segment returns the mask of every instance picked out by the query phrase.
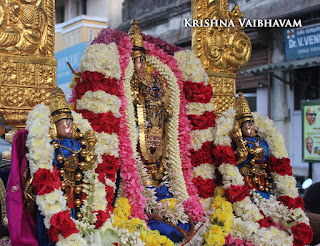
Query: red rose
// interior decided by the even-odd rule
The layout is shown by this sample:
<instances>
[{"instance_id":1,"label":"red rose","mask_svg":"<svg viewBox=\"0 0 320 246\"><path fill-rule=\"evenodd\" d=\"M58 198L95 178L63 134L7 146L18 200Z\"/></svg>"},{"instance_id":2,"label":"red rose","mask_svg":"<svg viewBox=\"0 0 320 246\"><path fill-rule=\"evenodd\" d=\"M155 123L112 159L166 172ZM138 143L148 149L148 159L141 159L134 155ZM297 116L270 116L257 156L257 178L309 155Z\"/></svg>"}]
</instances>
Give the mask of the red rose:
<instances>
[{"instance_id":1,"label":"red rose","mask_svg":"<svg viewBox=\"0 0 320 246\"><path fill-rule=\"evenodd\" d=\"M272 156L270 156L267 161L268 167L269 172L274 172L280 175L287 175L285 174L292 176L292 169L290 165L290 160L291 159L287 158L278 159Z\"/></svg>"},{"instance_id":2,"label":"red rose","mask_svg":"<svg viewBox=\"0 0 320 246\"><path fill-rule=\"evenodd\" d=\"M82 114L83 117L89 121L94 131L101 133L101 132L105 132L110 134L115 133L119 133L120 125L120 118L116 118L113 114L112 112L94 114L93 112L86 110L77 110L77 112Z\"/></svg>"},{"instance_id":3,"label":"red rose","mask_svg":"<svg viewBox=\"0 0 320 246\"><path fill-rule=\"evenodd\" d=\"M52 226L50 226L50 227L47 231L48 236L50 241L51 241L52 244L56 244L57 243L59 239L58 234L59 232L56 227Z\"/></svg>"},{"instance_id":4,"label":"red rose","mask_svg":"<svg viewBox=\"0 0 320 246\"><path fill-rule=\"evenodd\" d=\"M106 195L106 199L108 203L108 207L109 205L111 206L113 202L114 198L114 188L110 186L106 185L105 187Z\"/></svg>"},{"instance_id":5,"label":"red rose","mask_svg":"<svg viewBox=\"0 0 320 246\"><path fill-rule=\"evenodd\" d=\"M38 195L42 195L50 193L59 187L54 186L60 184L56 180L54 181L53 175L50 170L41 168L34 174L33 187L33 188L36 194Z\"/></svg>"},{"instance_id":6,"label":"red rose","mask_svg":"<svg viewBox=\"0 0 320 246\"><path fill-rule=\"evenodd\" d=\"M219 167L222 163L228 163L232 164L237 165L236 160L236 158L233 149L229 146L221 146L217 145L213 150L212 153L214 157L215 164Z\"/></svg>"},{"instance_id":7,"label":"red rose","mask_svg":"<svg viewBox=\"0 0 320 246\"><path fill-rule=\"evenodd\" d=\"M269 228L272 224L273 226L273 221L271 217L269 216L265 218L258 221L259 224L261 229L261 227L264 227Z\"/></svg>"},{"instance_id":8,"label":"red rose","mask_svg":"<svg viewBox=\"0 0 320 246\"><path fill-rule=\"evenodd\" d=\"M98 178L100 182L105 183L104 179L107 178L112 179L110 180L115 181L117 170L118 172L119 167L118 160L116 157L108 155L104 155L102 156L103 162L99 164L95 171L98 175Z\"/></svg>"},{"instance_id":9,"label":"red rose","mask_svg":"<svg viewBox=\"0 0 320 246\"><path fill-rule=\"evenodd\" d=\"M91 213L97 213L97 220L95 224L95 229L99 229L103 224L109 217L109 214L101 210L97 211Z\"/></svg>"},{"instance_id":10,"label":"red rose","mask_svg":"<svg viewBox=\"0 0 320 246\"><path fill-rule=\"evenodd\" d=\"M311 243L313 239L313 235L312 228L308 225L304 223L296 223L298 224L290 228L294 237L294 246L302 246L307 245Z\"/></svg>"},{"instance_id":11,"label":"red rose","mask_svg":"<svg viewBox=\"0 0 320 246\"><path fill-rule=\"evenodd\" d=\"M243 186L239 186L231 185L231 187L230 188L226 190L226 194L230 202L233 203L238 201L242 201L246 196L249 196L249 192L247 187Z\"/></svg>"},{"instance_id":12,"label":"red rose","mask_svg":"<svg viewBox=\"0 0 320 246\"><path fill-rule=\"evenodd\" d=\"M198 177L193 179L193 182L196 187L197 187L198 191L200 197L205 198L211 197L213 196L216 185L215 181L213 179L209 179L203 180L200 176Z\"/></svg>"},{"instance_id":13,"label":"red rose","mask_svg":"<svg viewBox=\"0 0 320 246\"><path fill-rule=\"evenodd\" d=\"M94 91L101 90L113 95L119 96L119 86L116 79L107 78L106 79L104 74L97 72L92 72L86 71L81 74L81 76L82 82L78 83L75 87L76 97L76 99L81 99L82 96L88 91Z\"/></svg>"},{"instance_id":14,"label":"red rose","mask_svg":"<svg viewBox=\"0 0 320 246\"><path fill-rule=\"evenodd\" d=\"M55 227L55 229L51 229L55 232L61 233L64 238L65 238L74 233L78 233L79 232L76 227L70 216L70 214L68 210L66 211L60 212L56 214L51 217L50 222L52 227Z\"/></svg>"},{"instance_id":15,"label":"red rose","mask_svg":"<svg viewBox=\"0 0 320 246\"><path fill-rule=\"evenodd\" d=\"M304 201L301 197L297 197L296 199L295 197L295 206L296 208L300 208L304 210L305 212L305 206Z\"/></svg>"},{"instance_id":16,"label":"red rose","mask_svg":"<svg viewBox=\"0 0 320 246\"><path fill-rule=\"evenodd\" d=\"M188 117L190 121L192 126L192 130L202 129L206 129L215 125L215 118L216 116L214 112L210 112L206 111L203 115L188 115Z\"/></svg>"},{"instance_id":17,"label":"red rose","mask_svg":"<svg viewBox=\"0 0 320 246\"><path fill-rule=\"evenodd\" d=\"M301 208L304 210L304 203L302 198L300 197L298 197L294 199L288 196L280 196L278 200L285 205L290 209Z\"/></svg>"},{"instance_id":18,"label":"red rose","mask_svg":"<svg viewBox=\"0 0 320 246\"><path fill-rule=\"evenodd\" d=\"M201 164L207 163L212 164L213 162L213 157L212 152L213 146L212 142L208 141L202 145L202 146L200 150L196 151L192 149L190 152L191 154L191 165L195 167L200 165Z\"/></svg>"},{"instance_id":19,"label":"red rose","mask_svg":"<svg viewBox=\"0 0 320 246\"><path fill-rule=\"evenodd\" d=\"M186 98L188 102L194 102L205 103L209 103L213 95L212 88L210 85L206 86L205 86L203 82L199 83L195 83L190 81L185 81L183 85L184 86L183 88L185 95Z\"/></svg>"}]
</instances>

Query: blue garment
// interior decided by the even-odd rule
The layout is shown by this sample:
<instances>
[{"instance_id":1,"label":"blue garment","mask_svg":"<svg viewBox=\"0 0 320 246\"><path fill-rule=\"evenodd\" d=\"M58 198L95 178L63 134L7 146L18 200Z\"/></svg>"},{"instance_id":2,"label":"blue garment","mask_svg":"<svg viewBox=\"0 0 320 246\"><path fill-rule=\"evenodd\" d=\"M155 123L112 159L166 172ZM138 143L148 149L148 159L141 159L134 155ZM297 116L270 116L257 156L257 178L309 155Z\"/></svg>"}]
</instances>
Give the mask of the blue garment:
<instances>
[{"instance_id":1,"label":"blue garment","mask_svg":"<svg viewBox=\"0 0 320 246\"><path fill-rule=\"evenodd\" d=\"M159 231L160 234L165 236L171 240L175 243L177 243L184 239L184 236L175 228L163 222L156 220L151 220L147 221L147 223L150 228L150 229ZM164 200L162 199L172 198L173 196L169 191L168 187L164 186L162 186L158 188L154 187L149 187L152 188L156 188L156 193L157 201ZM188 223L182 224L184 223L179 223L176 225L186 231L190 231L190 224Z\"/></svg>"},{"instance_id":2,"label":"blue garment","mask_svg":"<svg viewBox=\"0 0 320 246\"><path fill-rule=\"evenodd\" d=\"M77 151L80 150L81 146L79 142L79 141L71 139L72 138L67 138L60 140L60 142L61 145L73 150ZM73 154L70 150L61 147L60 149L59 147L60 152L62 151L63 156L66 158ZM57 157L55 152L54 155L53 164L57 166L59 165L57 161ZM55 142L59 144L59 142L58 140L54 140ZM80 155L80 154L81 153L77 154Z\"/></svg>"},{"instance_id":3,"label":"blue garment","mask_svg":"<svg viewBox=\"0 0 320 246\"><path fill-rule=\"evenodd\" d=\"M41 215L39 209L37 212L37 226L38 234L39 246L52 246L52 245L48 236L47 231L47 230L44 225L44 217ZM73 144L73 140L69 138L64 138L66 139L60 140L60 144L71 149L76 151L80 150L81 146L80 143L76 140L75 139ZM62 151L64 157L66 158L73 154L70 150L60 147L62 148L59 148L60 152ZM57 161L57 156L55 152L54 154L53 165L59 167L59 163ZM76 218L75 209L72 209L70 213L73 218ZM55 142L59 144L59 140L54 140Z\"/></svg>"},{"instance_id":4,"label":"blue garment","mask_svg":"<svg viewBox=\"0 0 320 246\"><path fill-rule=\"evenodd\" d=\"M259 140L259 146L263 147L265 151L265 155L263 159L261 160L262 164L264 161L265 163L267 159L269 154L267 143L263 140L260 139L260 140L256 137L251 137L249 138L244 138L244 140L247 140L251 141L246 143L250 148L254 148L254 146L252 143L254 143L258 142ZM242 163L240 163L238 164L238 168L241 169L245 164L250 162L250 161L253 157L253 155L252 154L248 154L248 156L246 160Z\"/></svg>"},{"instance_id":5,"label":"blue garment","mask_svg":"<svg viewBox=\"0 0 320 246\"><path fill-rule=\"evenodd\" d=\"M248 146L253 149L254 147L254 143L255 143L259 142L259 146L263 147L265 151L265 155L263 159L259 162L264 163L268 160L267 159L269 154L267 143L263 140L257 137L252 137L248 138L244 138L244 140L249 140L247 143ZM238 168L241 169L245 164L250 162L251 159L253 159L253 155L252 154L248 154L248 156L246 160L242 163L240 163L238 164ZM270 198L270 192L256 190L255 192L261 195L263 198L268 199Z\"/></svg>"}]
</instances>

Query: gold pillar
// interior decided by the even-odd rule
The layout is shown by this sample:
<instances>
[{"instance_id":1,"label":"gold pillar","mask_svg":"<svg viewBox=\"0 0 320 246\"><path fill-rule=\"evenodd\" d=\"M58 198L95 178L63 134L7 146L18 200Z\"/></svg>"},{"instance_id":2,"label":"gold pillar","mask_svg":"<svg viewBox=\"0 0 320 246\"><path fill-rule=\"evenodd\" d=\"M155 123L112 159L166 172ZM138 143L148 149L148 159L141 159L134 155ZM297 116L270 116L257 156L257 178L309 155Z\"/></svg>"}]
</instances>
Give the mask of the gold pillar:
<instances>
[{"instance_id":1,"label":"gold pillar","mask_svg":"<svg viewBox=\"0 0 320 246\"><path fill-rule=\"evenodd\" d=\"M243 18L244 14L240 11L237 4L231 12L228 11L228 0L191 0L192 6L192 18L193 22L192 39L192 50L201 61L202 65L209 76L210 81L213 91L215 106L215 112L219 116L222 112L234 107L236 90L235 79L235 73L246 65L251 55L251 42L245 33L241 30L239 19Z\"/></svg>"},{"instance_id":2,"label":"gold pillar","mask_svg":"<svg viewBox=\"0 0 320 246\"><path fill-rule=\"evenodd\" d=\"M54 18L55 0L25 0L21 1L9 0L0 0L0 112L4 117L8 125L19 128L24 128L28 113L36 104L43 103L48 104L50 92L56 82L56 68L57 62L54 56L54 26L55 22Z\"/></svg>"}]
</instances>

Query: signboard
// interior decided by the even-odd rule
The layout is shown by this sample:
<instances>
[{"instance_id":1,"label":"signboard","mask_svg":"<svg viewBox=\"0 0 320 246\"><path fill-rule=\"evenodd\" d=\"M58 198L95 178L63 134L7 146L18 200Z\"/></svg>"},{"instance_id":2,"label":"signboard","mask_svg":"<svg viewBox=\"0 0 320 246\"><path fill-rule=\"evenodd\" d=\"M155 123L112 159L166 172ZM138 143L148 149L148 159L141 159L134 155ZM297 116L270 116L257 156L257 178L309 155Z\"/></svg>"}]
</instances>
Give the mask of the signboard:
<instances>
[{"instance_id":1,"label":"signboard","mask_svg":"<svg viewBox=\"0 0 320 246\"><path fill-rule=\"evenodd\" d=\"M67 64L68 61L75 71L78 67L79 67L82 54L86 47L87 43L85 42L84 42L79 44L61 51L55 54L55 58L57 59L56 76L56 84L59 85L71 82L73 77L71 70Z\"/></svg>"},{"instance_id":2,"label":"signboard","mask_svg":"<svg viewBox=\"0 0 320 246\"><path fill-rule=\"evenodd\" d=\"M315 56L320 56L320 24L315 25L307 26L299 28L291 28L285 30L285 50L286 60L291 60L298 59Z\"/></svg>"},{"instance_id":3,"label":"signboard","mask_svg":"<svg viewBox=\"0 0 320 246\"><path fill-rule=\"evenodd\" d=\"M304 162L320 162L320 100L314 100L310 101L303 101L301 109L302 111L302 154Z\"/></svg>"}]
</instances>

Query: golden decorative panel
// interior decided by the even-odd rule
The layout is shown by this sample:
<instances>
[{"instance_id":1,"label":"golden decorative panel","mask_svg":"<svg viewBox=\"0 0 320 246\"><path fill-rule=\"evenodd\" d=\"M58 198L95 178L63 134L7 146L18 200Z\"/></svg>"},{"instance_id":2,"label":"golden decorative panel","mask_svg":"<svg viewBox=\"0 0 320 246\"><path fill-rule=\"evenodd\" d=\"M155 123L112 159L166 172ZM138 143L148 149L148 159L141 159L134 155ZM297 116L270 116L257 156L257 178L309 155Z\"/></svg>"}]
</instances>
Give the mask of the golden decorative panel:
<instances>
[{"instance_id":1,"label":"golden decorative panel","mask_svg":"<svg viewBox=\"0 0 320 246\"><path fill-rule=\"evenodd\" d=\"M10 126L21 128L25 126L28 112L36 105L40 103L44 103L48 104L50 92L55 84L56 78L56 68L57 62L54 56L54 18L55 0L25 0L21 1L9 0L6 1L0 0L0 112Z\"/></svg>"},{"instance_id":2,"label":"golden decorative panel","mask_svg":"<svg viewBox=\"0 0 320 246\"><path fill-rule=\"evenodd\" d=\"M192 49L201 61L203 66L210 78L210 82L212 86L215 100L216 113L218 114L234 106L235 100L235 73L246 65L251 55L251 43L248 37L241 29L239 20L245 16L240 10L237 4L231 12L228 11L228 0L192 0L192 20L198 20L197 25L193 25L192 38Z\"/></svg>"}]
</instances>

